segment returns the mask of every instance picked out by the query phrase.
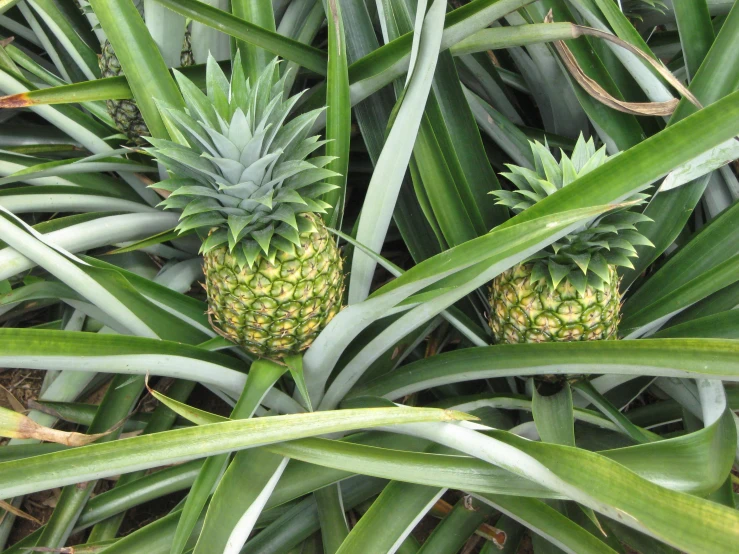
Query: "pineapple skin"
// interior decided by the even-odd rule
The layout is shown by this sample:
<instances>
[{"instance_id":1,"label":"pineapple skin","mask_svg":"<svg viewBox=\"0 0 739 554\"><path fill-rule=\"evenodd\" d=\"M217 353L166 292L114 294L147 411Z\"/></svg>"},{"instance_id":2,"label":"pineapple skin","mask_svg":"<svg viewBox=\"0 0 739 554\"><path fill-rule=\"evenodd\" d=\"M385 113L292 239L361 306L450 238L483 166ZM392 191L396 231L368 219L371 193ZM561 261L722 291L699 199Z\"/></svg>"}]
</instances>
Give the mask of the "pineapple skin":
<instances>
[{"instance_id":1,"label":"pineapple skin","mask_svg":"<svg viewBox=\"0 0 739 554\"><path fill-rule=\"evenodd\" d=\"M319 218L309 214L302 214L312 220L316 228L316 232L307 232L300 235L302 246L293 253L278 251L274 265L260 255L252 267L239 268L235 258L225 245L213 249L204 255L205 284L212 323L222 335L256 356L279 360L287 355L296 354L310 346L315 338L341 308L343 292L343 260L335 241Z\"/></svg>"},{"instance_id":2,"label":"pineapple skin","mask_svg":"<svg viewBox=\"0 0 739 554\"><path fill-rule=\"evenodd\" d=\"M125 99L121 100L106 100L108 112L113 119L119 131L127 136L129 140L140 146L148 144L143 137L150 136L149 130L139 109L134 100ZM98 60L102 78L123 76L123 70L110 42L106 39L101 48L101 54ZM183 67L194 65L194 57L191 47L190 33L186 31L179 64Z\"/></svg>"},{"instance_id":3,"label":"pineapple skin","mask_svg":"<svg viewBox=\"0 0 739 554\"><path fill-rule=\"evenodd\" d=\"M524 263L513 267L495 278L490 287L490 298L491 312L489 322L497 343L569 342L573 341L617 339L620 305L619 282L615 266L609 264L610 284L606 284L603 292L588 286L582 296L567 278L563 279L553 291L544 280L534 282L531 278L533 263Z\"/></svg>"}]
</instances>

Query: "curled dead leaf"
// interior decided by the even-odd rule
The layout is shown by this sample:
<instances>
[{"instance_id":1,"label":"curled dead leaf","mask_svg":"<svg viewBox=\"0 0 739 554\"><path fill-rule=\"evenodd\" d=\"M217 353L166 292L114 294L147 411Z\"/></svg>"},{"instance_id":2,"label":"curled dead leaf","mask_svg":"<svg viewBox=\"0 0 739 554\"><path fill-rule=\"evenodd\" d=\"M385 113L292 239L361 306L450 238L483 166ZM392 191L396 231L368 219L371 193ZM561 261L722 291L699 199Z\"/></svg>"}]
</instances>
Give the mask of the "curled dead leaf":
<instances>
[{"instance_id":1,"label":"curled dead leaf","mask_svg":"<svg viewBox=\"0 0 739 554\"><path fill-rule=\"evenodd\" d=\"M668 116L672 114L679 103L679 99L673 99L663 102L628 102L617 99L610 94L598 83L587 75L580 66L572 53L563 41L553 41L554 46L571 76L594 98L600 102L616 110L633 115ZM573 38L578 38L582 36L593 36L613 43L627 50L648 62L660 75L684 97L700 109L702 106L696 97L662 64L638 48L614 35L600 30L579 25L572 24L573 30ZM543 21L546 23L553 23L553 15L551 9Z\"/></svg>"}]
</instances>

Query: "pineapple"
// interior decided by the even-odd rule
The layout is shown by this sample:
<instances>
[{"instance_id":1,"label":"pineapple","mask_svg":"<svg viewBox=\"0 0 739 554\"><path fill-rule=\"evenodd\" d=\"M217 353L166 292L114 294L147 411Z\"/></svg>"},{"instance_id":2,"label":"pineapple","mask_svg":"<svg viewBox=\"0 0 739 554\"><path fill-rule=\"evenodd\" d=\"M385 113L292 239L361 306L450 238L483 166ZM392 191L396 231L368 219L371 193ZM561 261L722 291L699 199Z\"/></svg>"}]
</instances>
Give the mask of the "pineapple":
<instances>
[{"instance_id":1,"label":"pineapple","mask_svg":"<svg viewBox=\"0 0 739 554\"><path fill-rule=\"evenodd\" d=\"M123 99L125 100L107 100L106 102L109 114L113 119L119 131L127 136L130 141L140 145L146 144L144 137L151 135L134 100ZM99 64L102 77L117 77L124 73L109 41L105 40L102 46L102 52L99 58ZM195 64L190 41L190 33L186 32L179 64L183 67Z\"/></svg>"},{"instance_id":2,"label":"pineapple","mask_svg":"<svg viewBox=\"0 0 739 554\"><path fill-rule=\"evenodd\" d=\"M257 356L278 359L304 350L340 309L343 290L342 258L335 242L319 216L329 207L319 197L336 187L324 181L337 174L325 168L332 158L321 156L305 159L326 142L308 134L322 109L305 113L285 122L302 93L287 98L284 76L280 79L276 60L269 64L254 84L246 80L238 55L230 83L212 57L207 62L207 96L179 72L174 71L186 104L185 111L160 104L161 116L180 132L187 146L166 140L149 138L153 148L147 149L169 170L171 178L153 186L171 193L162 204L165 208L182 210L178 227L179 232L196 231L201 238L210 321L217 332Z\"/></svg>"},{"instance_id":3,"label":"pineapple","mask_svg":"<svg viewBox=\"0 0 739 554\"><path fill-rule=\"evenodd\" d=\"M141 113L133 100L107 100L106 104L110 115L113 119L119 131L127 136L129 140L139 145L147 144L144 138L150 134ZM102 78L123 76L123 70L110 42L106 39L101 46L101 54L98 60ZM191 39L189 31L186 31L180 58L180 66L185 67L195 64L193 52L191 48ZM139 0L134 2L140 14L144 17L143 1Z\"/></svg>"},{"instance_id":4,"label":"pineapple","mask_svg":"<svg viewBox=\"0 0 739 554\"><path fill-rule=\"evenodd\" d=\"M628 258L636 256L634 245L651 245L649 240L637 232L635 224L650 220L640 213L621 207L592 220L556 243L537 253L528 260L502 273L492 282L489 299L491 305L490 326L498 343L550 342L617 339L620 304L618 266L633 267ZM570 158L562 152L559 164L546 147L538 142L531 143L536 171L508 164L510 172L502 174L516 187L514 191L501 190L492 192L500 203L519 213L607 161L605 146L596 151L592 138L586 142L581 135ZM630 199L636 204L643 202L647 195L640 194Z\"/></svg>"}]
</instances>

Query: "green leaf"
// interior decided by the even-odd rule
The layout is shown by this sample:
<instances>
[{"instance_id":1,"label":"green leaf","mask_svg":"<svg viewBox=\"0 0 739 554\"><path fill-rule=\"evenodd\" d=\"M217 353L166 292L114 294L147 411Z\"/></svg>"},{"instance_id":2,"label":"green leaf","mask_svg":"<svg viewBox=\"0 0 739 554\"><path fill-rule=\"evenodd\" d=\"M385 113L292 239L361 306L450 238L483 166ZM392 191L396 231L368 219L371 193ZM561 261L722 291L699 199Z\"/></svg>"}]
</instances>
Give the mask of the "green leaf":
<instances>
[{"instance_id":1,"label":"green leaf","mask_svg":"<svg viewBox=\"0 0 739 554\"><path fill-rule=\"evenodd\" d=\"M379 251L384 240L407 166L423 114L423 110L429 93L441 43L441 32L444 20L444 10L442 0L436 0L423 19L419 19L416 33L421 37L418 46L416 63L408 79L400 108L376 165L369 186L367 196L370 202L365 202L359 221L356 239L373 250ZM356 249L352 261L352 271L349 285L348 304L360 302L367 297L376 264L373 260Z\"/></svg>"},{"instance_id":2,"label":"green leaf","mask_svg":"<svg viewBox=\"0 0 739 554\"><path fill-rule=\"evenodd\" d=\"M127 171L143 173L156 171L154 167L123 158L117 158L113 155L120 153L113 150L110 154L105 153L101 156L93 156L88 158L52 161L45 163L39 163L0 179L0 185L47 176L57 176L69 174L78 174L114 171Z\"/></svg>"},{"instance_id":3,"label":"green leaf","mask_svg":"<svg viewBox=\"0 0 739 554\"><path fill-rule=\"evenodd\" d=\"M312 495L306 499L296 503L290 507L275 514L275 519L270 518L271 523L255 537L248 542L243 554L258 554L266 552L289 552L293 547L298 547L315 533L320 531L320 524L315 499ZM365 478L358 478L342 483L342 502L347 510L355 508L381 492L386 484L382 481ZM316 543L312 540L308 540L308 547L314 549L307 551L317 554Z\"/></svg>"},{"instance_id":4,"label":"green leaf","mask_svg":"<svg viewBox=\"0 0 739 554\"><path fill-rule=\"evenodd\" d=\"M575 446L574 419L572 400L572 394L569 383L565 382L561 390L548 396L543 396L535 387L532 404L532 410L538 433L542 441L569 446Z\"/></svg>"},{"instance_id":5,"label":"green leaf","mask_svg":"<svg viewBox=\"0 0 739 554\"><path fill-rule=\"evenodd\" d=\"M336 158L328 164L327 169L334 171L339 175L327 179L327 182L338 186L338 188L323 195L321 199L331 205L326 217L329 226L340 228L343 217L346 188L349 166L349 156L351 125L351 100L349 92L348 57L342 12L339 0L326 1L328 28L328 63L327 67L326 96L327 107L326 114L326 155Z\"/></svg>"},{"instance_id":6,"label":"green leaf","mask_svg":"<svg viewBox=\"0 0 739 554\"><path fill-rule=\"evenodd\" d=\"M143 8L146 26L154 41L157 45L167 66L172 68L181 66L181 56L186 28L185 18L150 0L144 0Z\"/></svg>"},{"instance_id":7,"label":"green leaf","mask_svg":"<svg viewBox=\"0 0 739 554\"><path fill-rule=\"evenodd\" d=\"M59 7L52 0L31 0L29 3L39 15L63 48L65 55L70 57L79 70L89 79L99 78L100 72L96 53L83 41Z\"/></svg>"},{"instance_id":8,"label":"green leaf","mask_svg":"<svg viewBox=\"0 0 739 554\"><path fill-rule=\"evenodd\" d=\"M467 414L433 409L403 407L399 408L380 408L311 413L232 421L170 431L166 433L129 438L124 441L100 444L44 455L24 460L0 463L0 494L5 498L88 480L93 476L100 478L136 470L155 467L164 463L173 463L278 442L327 433L421 421L441 421L471 419Z\"/></svg>"},{"instance_id":9,"label":"green leaf","mask_svg":"<svg viewBox=\"0 0 739 554\"><path fill-rule=\"evenodd\" d=\"M339 551L349 532L348 525L342 500L341 489L341 483L319 489L314 492L321 530L321 536L325 554L334 554Z\"/></svg>"},{"instance_id":10,"label":"green leaf","mask_svg":"<svg viewBox=\"0 0 739 554\"><path fill-rule=\"evenodd\" d=\"M669 295L703 275L712 278L716 276L718 267L739 252L734 235L736 227L739 222L739 202L732 206L699 232L679 251L674 255L636 291L630 296L624 306L623 312L627 317L651 304L662 304Z\"/></svg>"},{"instance_id":11,"label":"green leaf","mask_svg":"<svg viewBox=\"0 0 739 554\"><path fill-rule=\"evenodd\" d=\"M472 537L478 529L482 525L493 515L494 510L470 496L465 496L458 501L425 541L418 553L423 554L447 554L459 552ZM485 533L484 538L497 546L501 535L491 531L488 526Z\"/></svg>"},{"instance_id":12,"label":"green leaf","mask_svg":"<svg viewBox=\"0 0 739 554\"><path fill-rule=\"evenodd\" d=\"M19 0L1 0L0 3L0 14L4 13L18 3Z\"/></svg>"},{"instance_id":13,"label":"green leaf","mask_svg":"<svg viewBox=\"0 0 739 554\"><path fill-rule=\"evenodd\" d=\"M0 357L3 364L16 363L16 367L25 367L37 369L68 369L85 372L97 372L104 368L108 372L142 375L148 371L156 375L180 377L214 385L238 397L247 378L242 371L242 364L231 357L180 343L118 335L71 332L58 333L50 330L20 329L0 329L4 347ZM145 367L132 362L138 357L151 359L152 366ZM264 404L269 405L274 397L268 395Z\"/></svg>"},{"instance_id":14,"label":"green leaf","mask_svg":"<svg viewBox=\"0 0 739 554\"><path fill-rule=\"evenodd\" d=\"M574 25L568 22L557 22L553 23L544 23L482 29L451 47L451 53L456 56L491 50L505 49L517 46L523 46L531 44L544 43L575 38Z\"/></svg>"},{"instance_id":15,"label":"green leaf","mask_svg":"<svg viewBox=\"0 0 739 554\"><path fill-rule=\"evenodd\" d=\"M171 552L180 554L195 527L199 516L214 486L216 488L207 510L196 548L197 552L214 548L221 549L241 547L245 539L233 537L249 533L256 517L264 506L263 492L284 470L281 457L257 450L236 453L230 465L226 454L209 458L204 465L186 502L177 530ZM230 416L234 419L247 419L253 416L263 398L286 371L286 367L267 360L258 360L252 365L249 377L237 404ZM200 412L200 420L193 420L200 424L227 420ZM173 410L182 415L181 409L192 411L188 406L173 406ZM258 469L256 473L253 469L254 464Z\"/></svg>"},{"instance_id":16,"label":"green leaf","mask_svg":"<svg viewBox=\"0 0 739 554\"><path fill-rule=\"evenodd\" d=\"M226 471L219 487L224 487L227 492L225 496L216 492L208 510L209 516L214 510L213 502L221 500L221 515L234 507L230 501L238 497L241 506L248 506L232 529L228 522L233 518L212 522L227 541L223 550L224 554L237 554L241 551L279 480L288 462L287 458L280 457L262 449L251 449L237 454L237 456ZM214 547L220 548L223 541L210 542L214 536L204 530L199 539L193 554L210 553ZM227 488L235 485L244 485L239 489ZM243 476L249 475L248 482L244 482ZM208 525L208 516L206 516L206 525ZM241 510L234 514L239 515Z\"/></svg>"},{"instance_id":17,"label":"green leaf","mask_svg":"<svg viewBox=\"0 0 739 554\"><path fill-rule=\"evenodd\" d=\"M688 1L684 0L675 0L673 3L680 39L689 79L695 75L706 56L714 40L714 33L707 4L705 0Z\"/></svg>"},{"instance_id":18,"label":"green leaf","mask_svg":"<svg viewBox=\"0 0 739 554\"><path fill-rule=\"evenodd\" d=\"M686 552L697 553L706 552L706 547L720 551L727 549L739 538L739 514L734 510L706 500L664 488L645 480L621 464L594 453L575 448L527 440L505 431L490 430L483 434L459 425L440 424L428 425L409 424L395 430L403 433L429 439L502 467L564 493L572 499L600 513L613 518ZM715 486L722 484L729 472L733 461L736 444L736 429L731 415L726 410L723 416L712 425L712 430L720 435L720 453L714 461ZM697 530L689 525L697 512L705 514L701 528ZM642 490L642 495L634 495L633 490ZM705 536L709 526L711 533Z\"/></svg>"},{"instance_id":19,"label":"green leaf","mask_svg":"<svg viewBox=\"0 0 739 554\"><path fill-rule=\"evenodd\" d=\"M599 409L603 414L614 422L624 434L628 435L633 440L638 443L644 443L655 439L637 427L606 398L596 390L592 383L585 381L580 381L572 386L591 403Z\"/></svg>"},{"instance_id":20,"label":"green leaf","mask_svg":"<svg viewBox=\"0 0 739 554\"><path fill-rule=\"evenodd\" d=\"M70 286L74 290L95 304L105 306L104 310L117 320L128 330L143 336L156 337L156 333L126 305L91 275L83 270L67 253L61 252L41 240L41 235L29 228L2 208L0 208L0 235L11 247L37 262L43 264L48 271Z\"/></svg>"},{"instance_id":21,"label":"green leaf","mask_svg":"<svg viewBox=\"0 0 739 554\"><path fill-rule=\"evenodd\" d=\"M287 366L299 392L308 410L309 411L313 411L310 398L304 377L302 356L298 355L284 357L284 361Z\"/></svg>"},{"instance_id":22,"label":"green leaf","mask_svg":"<svg viewBox=\"0 0 739 554\"><path fill-rule=\"evenodd\" d=\"M739 339L739 310L728 310L728 311L697 318L669 327L658 332L653 335L654 338L685 338L689 337L696 338L700 337L711 338Z\"/></svg>"},{"instance_id":23,"label":"green leaf","mask_svg":"<svg viewBox=\"0 0 739 554\"><path fill-rule=\"evenodd\" d=\"M730 340L712 339L644 339L636 341L610 341L501 345L465 349L442 354L406 365L392 373L369 382L352 390L348 398L363 396L377 396L393 399L434 386L462 381L511 376L522 376L546 374L560 374L605 373L681 377L703 377L734 381L739 380L739 346Z\"/></svg>"},{"instance_id":24,"label":"green leaf","mask_svg":"<svg viewBox=\"0 0 739 554\"><path fill-rule=\"evenodd\" d=\"M395 552L419 521L441 496L446 490L399 482L395 481L387 485L379 496L372 504L370 508L353 528L337 552L337 554L368 554L378 552Z\"/></svg>"},{"instance_id":25,"label":"green leaf","mask_svg":"<svg viewBox=\"0 0 739 554\"><path fill-rule=\"evenodd\" d=\"M614 550L564 515L540 500L510 496L483 494L477 497L497 509L521 522L535 533L566 552L616 554Z\"/></svg>"},{"instance_id":26,"label":"green leaf","mask_svg":"<svg viewBox=\"0 0 739 554\"><path fill-rule=\"evenodd\" d=\"M275 19L271 1L257 0L233 0L231 6L232 15L251 24L262 30L275 33ZM257 81L258 77L274 56L263 49L256 47L249 42L236 41L237 51L241 52L241 60L246 74L253 86Z\"/></svg>"},{"instance_id":27,"label":"green leaf","mask_svg":"<svg viewBox=\"0 0 739 554\"><path fill-rule=\"evenodd\" d=\"M151 416L143 429L143 434L149 434L169 430L175 422L176 414L165 406L160 405L149 415ZM116 516L103 520L92 529L88 538L88 542L92 542L113 539L117 535L125 516L125 511ZM192 392L196 385L193 381L176 380L168 389L168 393L176 399L185 401ZM144 471L125 474L116 481L113 490L122 488L146 476ZM90 506L88 501L86 506Z\"/></svg>"},{"instance_id":28,"label":"green leaf","mask_svg":"<svg viewBox=\"0 0 739 554\"><path fill-rule=\"evenodd\" d=\"M0 205L7 211L17 214L34 212L38 213L49 212L53 213L116 212L144 213L162 215L158 211L141 202L120 198L101 192L80 187L54 186L43 185L30 188L26 187L0 190Z\"/></svg>"},{"instance_id":29,"label":"green leaf","mask_svg":"<svg viewBox=\"0 0 739 554\"><path fill-rule=\"evenodd\" d=\"M698 301L723 288L731 285L739 280L739 253L719 264L710 271L702 274L661 298L659 302L649 304L639 309L634 309L621 323L621 332L627 336L641 336L649 333L672 315Z\"/></svg>"},{"instance_id":30,"label":"green leaf","mask_svg":"<svg viewBox=\"0 0 739 554\"><path fill-rule=\"evenodd\" d=\"M325 75L327 58L325 53L319 50L283 36L211 6L197 0L155 0L160 4L190 19L215 28L232 36L237 39L248 43L273 53L288 60L296 62L304 67L321 75Z\"/></svg>"},{"instance_id":31,"label":"green leaf","mask_svg":"<svg viewBox=\"0 0 739 554\"><path fill-rule=\"evenodd\" d=\"M127 375L117 375L113 380L104 397L87 432L89 436L95 433L107 432L128 415L135 405L144 386L144 376L135 377L132 381ZM59 500L36 545L40 547L46 547L57 548L64 545L81 509L86 503L95 488L96 481L91 481L82 485L62 488ZM99 439L98 444L115 440L120 434L120 427L111 433Z\"/></svg>"}]
</instances>

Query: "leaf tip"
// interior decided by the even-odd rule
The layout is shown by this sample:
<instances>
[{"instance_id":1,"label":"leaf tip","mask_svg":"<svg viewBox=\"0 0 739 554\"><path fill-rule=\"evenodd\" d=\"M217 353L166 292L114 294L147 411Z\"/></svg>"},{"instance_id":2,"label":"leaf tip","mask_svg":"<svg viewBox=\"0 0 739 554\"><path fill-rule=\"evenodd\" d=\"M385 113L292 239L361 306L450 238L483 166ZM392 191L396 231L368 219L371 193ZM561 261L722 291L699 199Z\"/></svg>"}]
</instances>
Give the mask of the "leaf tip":
<instances>
[{"instance_id":1,"label":"leaf tip","mask_svg":"<svg viewBox=\"0 0 739 554\"><path fill-rule=\"evenodd\" d=\"M29 98L27 92L21 93L0 97L0 108L21 108L31 106L35 104L32 99Z\"/></svg>"},{"instance_id":2,"label":"leaf tip","mask_svg":"<svg viewBox=\"0 0 739 554\"><path fill-rule=\"evenodd\" d=\"M443 418L446 421L479 421L478 417L460 411L448 409L445 409Z\"/></svg>"}]
</instances>

